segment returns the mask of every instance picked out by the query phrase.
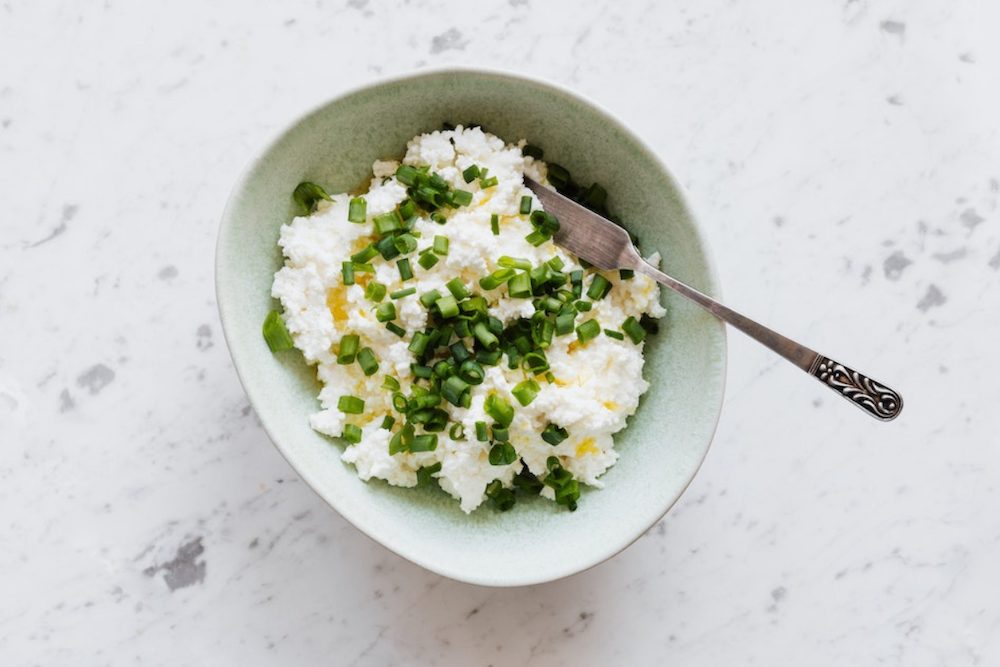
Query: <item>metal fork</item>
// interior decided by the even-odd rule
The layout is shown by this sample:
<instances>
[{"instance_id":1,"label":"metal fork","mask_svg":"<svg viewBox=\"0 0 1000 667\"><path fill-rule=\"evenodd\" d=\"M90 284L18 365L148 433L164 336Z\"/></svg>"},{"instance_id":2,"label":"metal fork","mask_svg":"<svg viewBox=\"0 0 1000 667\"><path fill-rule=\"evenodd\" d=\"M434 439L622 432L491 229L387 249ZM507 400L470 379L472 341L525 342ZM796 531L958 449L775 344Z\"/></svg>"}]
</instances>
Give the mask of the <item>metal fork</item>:
<instances>
[{"instance_id":1,"label":"metal fork","mask_svg":"<svg viewBox=\"0 0 1000 667\"><path fill-rule=\"evenodd\" d=\"M534 192L546 210L559 218L560 227L553 237L556 243L600 269L629 269L646 275L698 305L710 313L766 346L820 381L877 419L888 421L898 417L902 408L902 400L899 394L885 385L786 337L731 309L693 288L661 272L643 260L623 228L556 192L526 177L525 185Z\"/></svg>"}]
</instances>

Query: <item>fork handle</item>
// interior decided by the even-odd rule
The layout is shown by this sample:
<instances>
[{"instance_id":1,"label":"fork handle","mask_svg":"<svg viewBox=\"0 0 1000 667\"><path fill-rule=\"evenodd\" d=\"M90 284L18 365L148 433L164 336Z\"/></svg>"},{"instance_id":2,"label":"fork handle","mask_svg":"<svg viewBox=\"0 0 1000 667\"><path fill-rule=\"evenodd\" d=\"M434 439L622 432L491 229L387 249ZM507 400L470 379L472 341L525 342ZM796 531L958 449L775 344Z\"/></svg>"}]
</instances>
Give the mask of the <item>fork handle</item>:
<instances>
[{"instance_id":1,"label":"fork handle","mask_svg":"<svg viewBox=\"0 0 1000 667\"><path fill-rule=\"evenodd\" d=\"M733 310L691 287L663 273L639 258L634 264L634 270L646 275L695 303L707 311L761 343L797 366L872 416L883 421L895 419L901 413L903 402L901 396L889 387L782 335L759 323Z\"/></svg>"}]
</instances>

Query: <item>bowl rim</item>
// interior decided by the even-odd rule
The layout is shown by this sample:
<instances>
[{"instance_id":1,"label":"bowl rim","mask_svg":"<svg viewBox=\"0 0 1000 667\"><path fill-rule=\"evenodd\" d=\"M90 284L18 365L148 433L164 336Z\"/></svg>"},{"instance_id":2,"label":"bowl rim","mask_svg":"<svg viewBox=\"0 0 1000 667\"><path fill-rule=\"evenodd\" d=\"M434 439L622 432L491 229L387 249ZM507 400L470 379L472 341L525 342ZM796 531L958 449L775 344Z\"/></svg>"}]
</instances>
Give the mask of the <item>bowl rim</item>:
<instances>
[{"instance_id":1,"label":"bowl rim","mask_svg":"<svg viewBox=\"0 0 1000 667\"><path fill-rule=\"evenodd\" d=\"M702 250L706 275L705 292L721 300L721 291L714 261L684 188L652 147L601 104L584 94L542 77L510 69L443 64L375 78L346 89L318 103L284 124L252 154L233 185L222 214L218 229L214 257L215 296L225 341L239 381L252 407L253 401L240 361L233 352L227 309L220 294L220 279L223 249L236 201L262 160L291 132L305 121L340 99L386 85L445 74L484 75L545 87L590 107L605 122L632 139L640 150L661 169L674 186L677 198L690 217L690 230ZM492 587L513 587L535 585L556 581L585 572L619 554L641 538L669 512L688 488L704 463L718 429L725 397L728 373L728 344L727 327L719 320L721 336L721 356L718 361L721 380L714 420L706 444L688 478L653 521L632 537L612 542L595 551L583 566L553 575L533 576L529 574L498 579L488 574L473 577L466 572L454 572L438 563L426 560L405 546L391 545L369 532L349 509L340 506L335 498L328 498L318 490L310 470L297 464L292 455L280 444L276 429L262 416L258 414L262 427L273 445L289 465L314 493L356 529L376 543L399 556L435 574L468 584Z\"/></svg>"}]
</instances>

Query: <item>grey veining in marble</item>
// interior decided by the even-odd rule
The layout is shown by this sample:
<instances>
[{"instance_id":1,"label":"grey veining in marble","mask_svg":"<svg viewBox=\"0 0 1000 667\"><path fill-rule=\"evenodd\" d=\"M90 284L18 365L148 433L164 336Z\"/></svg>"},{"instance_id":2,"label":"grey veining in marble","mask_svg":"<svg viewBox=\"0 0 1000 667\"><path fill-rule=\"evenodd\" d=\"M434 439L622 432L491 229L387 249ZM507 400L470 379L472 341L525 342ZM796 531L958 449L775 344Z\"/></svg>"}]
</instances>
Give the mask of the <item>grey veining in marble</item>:
<instances>
[{"instance_id":1,"label":"grey veining in marble","mask_svg":"<svg viewBox=\"0 0 1000 667\"><path fill-rule=\"evenodd\" d=\"M1000 434L997 337L1000 330L1000 44L990 32L1000 21L997 3L868 0L615 2L450 2L97 3L7 1L0 7L0 383L0 664L341 664L348 665L777 664L1000 665ZM879 425L734 333L726 404L716 441L699 475L677 507L639 542L610 562L567 580L528 589L489 590L443 580L385 551L333 513L299 481L266 439L234 375L217 320L212 274L216 224L236 173L284 122L337 93L376 77L444 63L481 64L541 75L576 89L611 109L657 149L685 185L713 250L728 303L900 389L908 406L898 421Z\"/></svg>"}]
</instances>

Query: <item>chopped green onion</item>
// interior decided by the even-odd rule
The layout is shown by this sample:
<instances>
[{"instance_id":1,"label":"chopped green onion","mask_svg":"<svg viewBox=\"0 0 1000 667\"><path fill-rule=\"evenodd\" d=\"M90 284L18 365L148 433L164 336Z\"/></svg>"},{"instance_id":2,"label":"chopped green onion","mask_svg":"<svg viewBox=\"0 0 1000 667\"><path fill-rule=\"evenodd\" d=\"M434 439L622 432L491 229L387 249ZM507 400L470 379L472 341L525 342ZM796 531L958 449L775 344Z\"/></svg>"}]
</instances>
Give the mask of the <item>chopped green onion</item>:
<instances>
[{"instance_id":1,"label":"chopped green onion","mask_svg":"<svg viewBox=\"0 0 1000 667\"><path fill-rule=\"evenodd\" d=\"M308 182L302 182L293 190L293 199L306 214L312 213L320 200L324 200L331 201L331 198L322 187L314 183Z\"/></svg>"},{"instance_id":2,"label":"chopped green onion","mask_svg":"<svg viewBox=\"0 0 1000 667\"><path fill-rule=\"evenodd\" d=\"M462 406L463 401L463 397L469 390L470 385L457 375L448 378L441 386L441 394L443 398L456 406Z\"/></svg>"},{"instance_id":3,"label":"chopped green onion","mask_svg":"<svg viewBox=\"0 0 1000 667\"><path fill-rule=\"evenodd\" d=\"M555 330L553 318L545 317L544 313L535 313L541 316L533 322L533 327L532 334L533 338L540 347L547 348L551 343Z\"/></svg>"},{"instance_id":4,"label":"chopped green onion","mask_svg":"<svg viewBox=\"0 0 1000 667\"><path fill-rule=\"evenodd\" d=\"M469 296L469 292L460 278L456 277L444 285L457 300L463 299Z\"/></svg>"},{"instance_id":5,"label":"chopped green onion","mask_svg":"<svg viewBox=\"0 0 1000 667\"><path fill-rule=\"evenodd\" d=\"M500 235L499 218L498 214L492 214L490 219L490 223L491 229L493 235Z\"/></svg>"},{"instance_id":6,"label":"chopped green onion","mask_svg":"<svg viewBox=\"0 0 1000 667\"><path fill-rule=\"evenodd\" d=\"M448 319L457 316L459 313L459 306L454 296L450 295L445 295L436 300L435 306L442 318Z\"/></svg>"},{"instance_id":7,"label":"chopped green onion","mask_svg":"<svg viewBox=\"0 0 1000 667\"><path fill-rule=\"evenodd\" d=\"M557 298L550 296L546 296L537 300L536 307L548 313L557 313L562 309L563 305Z\"/></svg>"},{"instance_id":8,"label":"chopped green onion","mask_svg":"<svg viewBox=\"0 0 1000 667\"><path fill-rule=\"evenodd\" d=\"M638 344L643 341L646 335L646 331L636 319L635 317L630 316L623 322L622 329L634 344Z\"/></svg>"},{"instance_id":9,"label":"chopped green onion","mask_svg":"<svg viewBox=\"0 0 1000 667\"><path fill-rule=\"evenodd\" d=\"M428 186L421 186L416 188L414 196L425 204L425 206L432 209L440 207L448 204L448 198L444 193Z\"/></svg>"},{"instance_id":10,"label":"chopped green onion","mask_svg":"<svg viewBox=\"0 0 1000 667\"><path fill-rule=\"evenodd\" d=\"M454 360L460 364L470 358L470 353L461 340L460 340L450 346L449 349Z\"/></svg>"},{"instance_id":11,"label":"chopped green onion","mask_svg":"<svg viewBox=\"0 0 1000 667\"><path fill-rule=\"evenodd\" d=\"M420 173L417 169L409 165L401 165L397 170L395 175L398 181L404 185L411 186L415 183L417 175Z\"/></svg>"},{"instance_id":12,"label":"chopped green onion","mask_svg":"<svg viewBox=\"0 0 1000 667\"><path fill-rule=\"evenodd\" d=\"M498 178L495 176L487 178L481 178L479 182L481 188L484 189L490 188L498 185Z\"/></svg>"},{"instance_id":13,"label":"chopped green onion","mask_svg":"<svg viewBox=\"0 0 1000 667\"><path fill-rule=\"evenodd\" d=\"M481 365L475 360L469 358L461 362L458 372L458 376L470 385L477 385L482 383L485 377L485 373Z\"/></svg>"},{"instance_id":14,"label":"chopped green onion","mask_svg":"<svg viewBox=\"0 0 1000 667\"><path fill-rule=\"evenodd\" d=\"M608 192L603 187L596 183L593 183L583 196L583 204L588 207L594 209L603 209L605 206Z\"/></svg>"},{"instance_id":15,"label":"chopped green onion","mask_svg":"<svg viewBox=\"0 0 1000 667\"><path fill-rule=\"evenodd\" d=\"M430 336L426 333L417 331L413 336L408 348L408 350L418 357L422 356L426 350L430 341Z\"/></svg>"},{"instance_id":16,"label":"chopped green onion","mask_svg":"<svg viewBox=\"0 0 1000 667\"><path fill-rule=\"evenodd\" d=\"M417 247L417 239L411 234L407 233L403 233L393 237L393 244L399 252L401 254L407 254L414 251Z\"/></svg>"},{"instance_id":17,"label":"chopped green onion","mask_svg":"<svg viewBox=\"0 0 1000 667\"><path fill-rule=\"evenodd\" d=\"M521 273L512 277L508 284L508 292L510 297L515 298L530 298L532 295L532 291L530 275L527 273Z\"/></svg>"},{"instance_id":18,"label":"chopped green onion","mask_svg":"<svg viewBox=\"0 0 1000 667\"><path fill-rule=\"evenodd\" d=\"M473 194L468 191L457 189L451 192L451 201L456 206L467 206L472 202Z\"/></svg>"},{"instance_id":19,"label":"chopped green onion","mask_svg":"<svg viewBox=\"0 0 1000 667\"><path fill-rule=\"evenodd\" d=\"M448 433L449 437L453 440L460 441L465 439L464 425L462 423L456 422L449 429Z\"/></svg>"},{"instance_id":20,"label":"chopped green onion","mask_svg":"<svg viewBox=\"0 0 1000 667\"><path fill-rule=\"evenodd\" d=\"M567 439L569 435L567 430L553 423L549 423L541 433L541 438L550 445L555 446Z\"/></svg>"},{"instance_id":21,"label":"chopped green onion","mask_svg":"<svg viewBox=\"0 0 1000 667\"><path fill-rule=\"evenodd\" d=\"M393 455L401 452L408 451L414 440L414 428L412 424L407 424L391 438L389 444L389 454Z\"/></svg>"},{"instance_id":22,"label":"chopped green onion","mask_svg":"<svg viewBox=\"0 0 1000 667\"><path fill-rule=\"evenodd\" d=\"M484 442L488 440L487 424L483 421L477 421L475 423L476 439L481 442Z\"/></svg>"},{"instance_id":23,"label":"chopped green onion","mask_svg":"<svg viewBox=\"0 0 1000 667\"><path fill-rule=\"evenodd\" d=\"M495 424L491 430L491 439L496 442L509 442L509 429Z\"/></svg>"},{"instance_id":24,"label":"chopped green onion","mask_svg":"<svg viewBox=\"0 0 1000 667\"><path fill-rule=\"evenodd\" d=\"M294 343L279 312L274 309L267 314L262 326L262 334L269 348L273 352L284 351L292 348Z\"/></svg>"},{"instance_id":25,"label":"chopped green onion","mask_svg":"<svg viewBox=\"0 0 1000 667\"><path fill-rule=\"evenodd\" d=\"M338 401L338 409L346 414L361 414L364 410L365 402L363 399L350 395L342 395Z\"/></svg>"},{"instance_id":26,"label":"chopped green onion","mask_svg":"<svg viewBox=\"0 0 1000 667\"><path fill-rule=\"evenodd\" d=\"M409 260L406 257L397 261L397 267L402 281L413 279L413 275Z\"/></svg>"},{"instance_id":27,"label":"chopped green onion","mask_svg":"<svg viewBox=\"0 0 1000 667\"><path fill-rule=\"evenodd\" d=\"M582 343L586 343L601 333L601 327L596 319L590 319L578 326L576 330L578 339Z\"/></svg>"},{"instance_id":28,"label":"chopped green onion","mask_svg":"<svg viewBox=\"0 0 1000 667\"><path fill-rule=\"evenodd\" d=\"M489 290L495 289L515 276L515 269L501 268L484 277L479 280L479 284L482 289Z\"/></svg>"},{"instance_id":29,"label":"chopped green onion","mask_svg":"<svg viewBox=\"0 0 1000 667\"><path fill-rule=\"evenodd\" d=\"M577 311L582 312L586 312L592 309L592 302L582 301L583 300L575 302L574 306Z\"/></svg>"},{"instance_id":30,"label":"chopped green onion","mask_svg":"<svg viewBox=\"0 0 1000 667\"><path fill-rule=\"evenodd\" d=\"M540 209L531 212L529 219L532 225L537 230L550 236L559 230L560 224L557 218L550 213Z\"/></svg>"},{"instance_id":31,"label":"chopped green onion","mask_svg":"<svg viewBox=\"0 0 1000 667\"><path fill-rule=\"evenodd\" d=\"M393 393L392 400L392 404L394 409L401 413L405 413L408 410L409 406L408 402L405 396L401 393Z\"/></svg>"},{"instance_id":32,"label":"chopped green onion","mask_svg":"<svg viewBox=\"0 0 1000 667\"><path fill-rule=\"evenodd\" d=\"M522 149L522 153L524 156L531 157L534 159L539 160L543 157L543 150L537 146L526 144Z\"/></svg>"},{"instance_id":33,"label":"chopped green onion","mask_svg":"<svg viewBox=\"0 0 1000 667\"><path fill-rule=\"evenodd\" d=\"M362 432L361 428L353 424L345 424L342 433L342 438L343 438L350 443L355 444L360 443L362 436Z\"/></svg>"},{"instance_id":34,"label":"chopped green onion","mask_svg":"<svg viewBox=\"0 0 1000 667\"><path fill-rule=\"evenodd\" d=\"M532 266L529 260L521 258L516 258L504 255L497 259L497 263L500 267L526 270L530 270Z\"/></svg>"},{"instance_id":35,"label":"chopped green onion","mask_svg":"<svg viewBox=\"0 0 1000 667\"><path fill-rule=\"evenodd\" d=\"M417 204L411 199L407 199L399 205L399 212L400 216L403 220L407 220L417 214Z\"/></svg>"},{"instance_id":36,"label":"chopped green onion","mask_svg":"<svg viewBox=\"0 0 1000 667\"><path fill-rule=\"evenodd\" d=\"M384 235L398 230L402 228L402 221L399 215L395 210L378 216L373 219L373 223L376 230L379 234Z\"/></svg>"},{"instance_id":37,"label":"chopped green onion","mask_svg":"<svg viewBox=\"0 0 1000 667\"><path fill-rule=\"evenodd\" d=\"M530 373L537 375L548 370L549 366L546 356L542 350L533 350L524 355L523 365L525 370Z\"/></svg>"},{"instance_id":38,"label":"chopped green onion","mask_svg":"<svg viewBox=\"0 0 1000 667\"><path fill-rule=\"evenodd\" d=\"M443 214L439 212L431 213L431 220L440 225L447 223L447 218Z\"/></svg>"},{"instance_id":39,"label":"chopped green onion","mask_svg":"<svg viewBox=\"0 0 1000 667\"><path fill-rule=\"evenodd\" d=\"M357 353L359 345L359 336L354 334L348 334L341 338L339 349L337 356L337 363L343 365L354 363Z\"/></svg>"},{"instance_id":40,"label":"chopped green onion","mask_svg":"<svg viewBox=\"0 0 1000 667\"><path fill-rule=\"evenodd\" d=\"M498 348L491 350L483 350L481 349L476 351L475 358L479 363L486 365L496 365L502 354L502 350Z\"/></svg>"},{"instance_id":41,"label":"chopped green onion","mask_svg":"<svg viewBox=\"0 0 1000 667\"><path fill-rule=\"evenodd\" d=\"M558 189L567 185L570 181L570 173L563 166L551 162L547 164L548 168L547 175L550 183Z\"/></svg>"},{"instance_id":42,"label":"chopped green onion","mask_svg":"<svg viewBox=\"0 0 1000 667\"><path fill-rule=\"evenodd\" d=\"M386 236L377 242L375 246L382 258L386 260L390 260L398 256L399 252L394 245L394 237L390 236Z\"/></svg>"},{"instance_id":43,"label":"chopped green onion","mask_svg":"<svg viewBox=\"0 0 1000 667\"><path fill-rule=\"evenodd\" d=\"M353 262L347 261L342 263L342 267L343 285L351 285L355 284L354 267Z\"/></svg>"},{"instance_id":44,"label":"chopped green onion","mask_svg":"<svg viewBox=\"0 0 1000 667\"><path fill-rule=\"evenodd\" d=\"M553 256L547 263L554 271L558 272L562 270L565 265L564 261L558 256Z\"/></svg>"},{"instance_id":45,"label":"chopped green onion","mask_svg":"<svg viewBox=\"0 0 1000 667\"><path fill-rule=\"evenodd\" d=\"M366 200L362 197L353 197L349 203L348 220L353 223L364 223L366 220Z\"/></svg>"},{"instance_id":46,"label":"chopped green onion","mask_svg":"<svg viewBox=\"0 0 1000 667\"><path fill-rule=\"evenodd\" d=\"M364 347L359 350L357 354L357 360L362 369L363 373L367 376L373 375L379 369L379 363L372 349L368 347Z\"/></svg>"},{"instance_id":47,"label":"chopped green onion","mask_svg":"<svg viewBox=\"0 0 1000 667\"><path fill-rule=\"evenodd\" d=\"M377 249L374 245L370 244L360 251L351 256L351 261L357 263L367 262L374 258L378 253Z\"/></svg>"},{"instance_id":48,"label":"chopped green onion","mask_svg":"<svg viewBox=\"0 0 1000 667\"><path fill-rule=\"evenodd\" d=\"M352 262L353 267L355 272L374 273L375 269L371 263Z\"/></svg>"},{"instance_id":49,"label":"chopped green onion","mask_svg":"<svg viewBox=\"0 0 1000 667\"><path fill-rule=\"evenodd\" d=\"M418 263L423 269L428 270L430 269L439 262L439 258L431 250L427 250L419 254Z\"/></svg>"},{"instance_id":50,"label":"chopped green onion","mask_svg":"<svg viewBox=\"0 0 1000 667\"><path fill-rule=\"evenodd\" d=\"M582 283L584 274L583 270L575 270L570 272L570 280L574 297L579 298L582 294Z\"/></svg>"},{"instance_id":51,"label":"chopped green onion","mask_svg":"<svg viewBox=\"0 0 1000 667\"><path fill-rule=\"evenodd\" d=\"M410 452L426 452L433 451L436 449L438 441L438 436L433 434L424 434L414 437L409 449Z\"/></svg>"},{"instance_id":52,"label":"chopped green onion","mask_svg":"<svg viewBox=\"0 0 1000 667\"><path fill-rule=\"evenodd\" d=\"M385 376L383 379L382 388L392 391L399 391L400 385L397 379L391 376Z\"/></svg>"},{"instance_id":53,"label":"chopped green onion","mask_svg":"<svg viewBox=\"0 0 1000 667\"><path fill-rule=\"evenodd\" d=\"M569 471L562 467L557 457L551 456L547 459L546 466L549 472L544 481L544 485L548 486L554 490L557 504L566 505L571 512L577 508L577 501L580 495L579 484Z\"/></svg>"},{"instance_id":54,"label":"chopped green onion","mask_svg":"<svg viewBox=\"0 0 1000 667\"><path fill-rule=\"evenodd\" d=\"M418 299L425 308L430 308L441 296L440 291L434 289L422 294Z\"/></svg>"},{"instance_id":55,"label":"chopped green onion","mask_svg":"<svg viewBox=\"0 0 1000 667\"><path fill-rule=\"evenodd\" d=\"M625 336L622 332L609 329L604 329L604 334L614 339L619 340L624 340Z\"/></svg>"},{"instance_id":56,"label":"chopped green onion","mask_svg":"<svg viewBox=\"0 0 1000 667\"><path fill-rule=\"evenodd\" d=\"M407 411L416 411L437 406L441 402L441 398L438 394L430 392L430 390L418 386L414 388L412 396L407 400Z\"/></svg>"},{"instance_id":57,"label":"chopped green onion","mask_svg":"<svg viewBox=\"0 0 1000 667\"><path fill-rule=\"evenodd\" d=\"M531 245L536 247L540 245L551 238L550 236L543 233L537 230L536 230L525 236L525 240Z\"/></svg>"},{"instance_id":58,"label":"chopped green onion","mask_svg":"<svg viewBox=\"0 0 1000 667\"><path fill-rule=\"evenodd\" d=\"M531 379L529 379L519 383L512 389L511 393L518 401L523 406L527 406L535 399L540 389L538 383Z\"/></svg>"},{"instance_id":59,"label":"chopped green onion","mask_svg":"<svg viewBox=\"0 0 1000 667\"><path fill-rule=\"evenodd\" d=\"M521 491L530 495L538 495L545 486L541 482L525 465L519 473L514 476L513 481L513 485L516 489Z\"/></svg>"},{"instance_id":60,"label":"chopped green onion","mask_svg":"<svg viewBox=\"0 0 1000 667\"><path fill-rule=\"evenodd\" d=\"M579 482L575 479L569 479L566 483L559 487L555 492L555 499L557 504L565 505L571 512L577 509L577 502L580 496Z\"/></svg>"},{"instance_id":61,"label":"chopped green onion","mask_svg":"<svg viewBox=\"0 0 1000 667\"><path fill-rule=\"evenodd\" d=\"M555 327L555 335L562 336L573 332L575 327L575 311L571 311L573 312L561 313L556 316Z\"/></svg>"},{"instance_id":62,"label":"chopped green onion","mask_svg":"<svg viewBox=\"0 0 1000 667\"><path fill-rule=\"evenodd\" d=\"M510 426L514 416L514 408L505 400L501 398L495 393L491 392L484 402L484 411L504 428Z\"/></svg>"},{"instance_id":63,"label":"chopped green onion","mask_svg":"<svg viewBox=\"0 0 1000 667\"><path fill-rule=\"evenodd\" d=\"M406 330L391 321L386 323L386 329L401 338L405 336Z\"/></svg>"},{"instance_id":64,"label":"chopped green onion","mask_svg":"<svg viewBox=\"0 0 1000 667\"><path fill-rule=\"evenodd\" d=\"M386 322L395 319L397 313L395 306L392 302L385 302L379 304L376 308L375 312L376 314L376 320L380 322Z\"/></svg>"},{"instance_id":65,"label":"chopped green onion","mask_svg":"<svg viewBox=\"0 0 1000 667\"><path fill-rule=\"evenodd\" d=\"M543 263L531 270L530 275L532 281L536 286L540 288L546 285L552 277L553 273L552 269L547 264Z\"/></svg>"},{"instance_id":66,"label":"chopped green onion","mask_svg":"<svg viewBox=\"0 0 1000 667\"><path fill-rule=\"evenodd\" d=\"M477 165L473 164L462 172L463 178L466 183L470 183L477 178L480 174L480 170Z\"/></svg>"},{"instance_id":67,"label":"chopped green onion","mask_svg":"<svg viewBox=\"0 0 1000 667\"><path fill-rule=\"evenodd\" d=\"M402 441L402 429L393 435L390 439L388 447L389 456L405 451L405 447Z\"/></svg>"},{"instance_id":68,"label":"chopped green onion","mask_svg":"<svg viewBox=\"0 0 1000 667\"><path fill-rule=\"evenodd\" d=\"M387 430L391 430L396 421L395 418L390 415L385 415L381 424L380 428Z\"/></svg>"},{"instance_id":69,"label":"chopped green onion","mask_svg":"<svg viewBox=\"0 0 1000 667\"><path fill-rule=\"evenodd\" d=\"M611 288L611 283L603 276L599 274L595 274L590 286L587 292L587 296L594 301L603 299L607 295Z\"/></svg>"},{"instance_id":70,"label":"chopped green onion","mask_svg":"<svg viewBox=\"0 0 1000 667\"><path fill-rule=\"evenodd\" d=\"M497 479L490 482L485 489L485 493L490 500L494 508L501 512L506 512L513 508L516 503L516 497L512 489L504 488L500 480Z\"/></svg>"},{"instance_id":71,"label":"chopped green onion","mask_svg":"<svg viewBox=\"0 0 1000 667\"><path fill-rule=\"evenodd\" d=\"M455 374L455 365L454 361L447 359L443 359L435 363L433 367L434 372L439 378L446 379Z\"/></svg>"},{"instance_id":72,"label":"chopped green onion","mask_svg":"<svg viewBox=\"0 0 1000 667\"><path fill-rule=\"evenodd\" d=\"M390 293L390 299L396 300L413 294L417 291L415 287L411 287L407 288L401 289Z\"/></svg>"},{"instance_id":73,"label":"chopped green onion","mask_svg":"<svg viewBox=\"0 0 1000 667\"><path fill-rule=\"evenodd\" d=\"M486 324L482 322L478 322L473 327L472 332L474 336L486 350L493 350L497 348L499 344L498 338L487 328Z\"/></svg>"},{"instance_id":74,"label":"chopped green onion","mask_svg":"<svg viewBox=\"0 0 1000 667\"><path fill-rule=\"evenodd\" d=\"M489 461L491 465L499 466L502 465L509 465L513 463L517 460L517 454L512 444L508 442L495 444L490 450L489 455Z\"/></svg>"},{"instance_id":75,"label":"chopped green onion","mask_svg":"<svg viewBox=\"0 0 1000 667\"><path fill-rule=\"evenodd\" d=\"M434 479L433 474L440 472L442 466L441 462L437 462L430 466L425 466L417 470L418 485L423 485L425 486L431 483Z\"/></svg>"},{"instance_id":76,"label":"chopped green onion","mask_svg":"<svg viewBox=\"0 0 1000 667\"><path fill-rule=\"evenodd\" d=\"M370 281L365 288L365 296L367 299L376 303L381 302L386 295L387 289L385 285L375 281Z\"/></svg>"},{"instance_id":77,"label":"chopped green onion","mask_svg":"<svg viewBox=\"0 0 1000 667\"><path fill-rule=\"evenodd\" d=\"M631 280L634 276L634 271L629 269L619 269L619 275L620 279L625 280Z\"/></svg>"},{"instance_id":78,"label":"chopped green onion","mask_svg":"<svg viewBox=\"0 0 1000 667\"><path fill-rule=\"evenodd\" d=\"M523 195L520 201L519 212L522 215L526 215L531 213L533 201L531 195Z\"/></svg>"},{"instance_id":79,"label":"chopped green onion","mask_svg":"<svg viewBox=\"0 0 1000 667\"><path fill-rule=\"evenodd\" d=\"M432 248L434 253L441 255L447 255L449 250L449 239L447 236L439 235L434 236Z\"/></svg>"}]
</instances>

